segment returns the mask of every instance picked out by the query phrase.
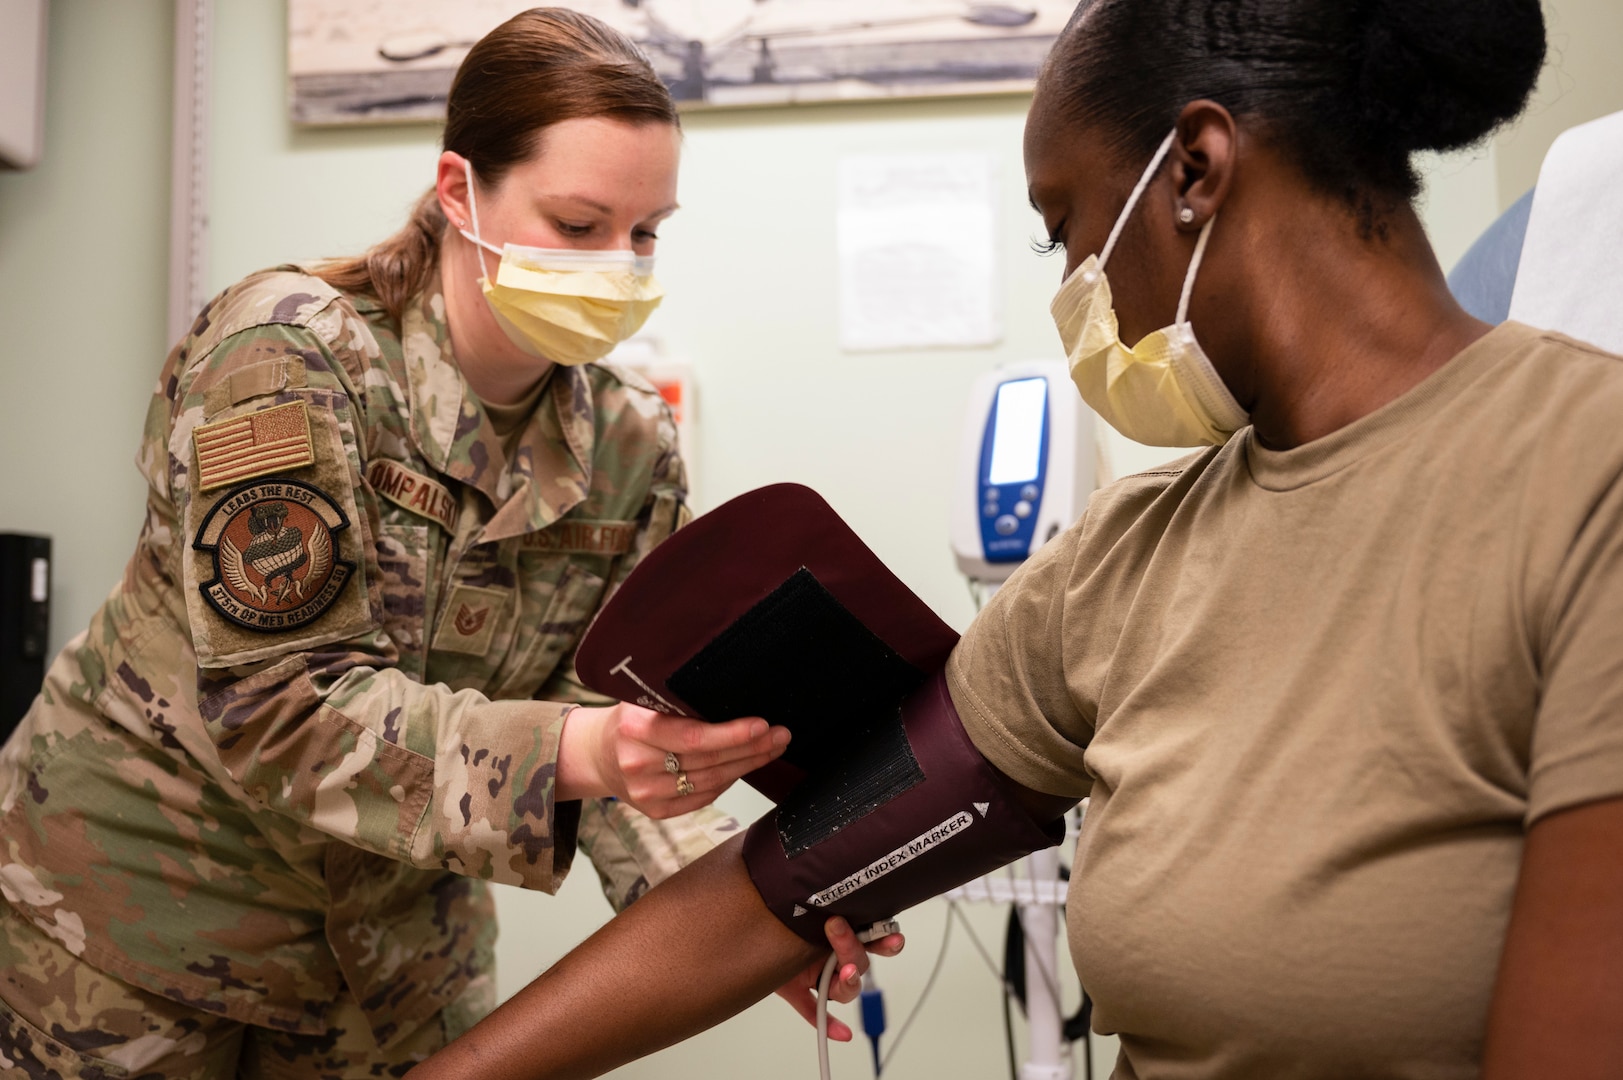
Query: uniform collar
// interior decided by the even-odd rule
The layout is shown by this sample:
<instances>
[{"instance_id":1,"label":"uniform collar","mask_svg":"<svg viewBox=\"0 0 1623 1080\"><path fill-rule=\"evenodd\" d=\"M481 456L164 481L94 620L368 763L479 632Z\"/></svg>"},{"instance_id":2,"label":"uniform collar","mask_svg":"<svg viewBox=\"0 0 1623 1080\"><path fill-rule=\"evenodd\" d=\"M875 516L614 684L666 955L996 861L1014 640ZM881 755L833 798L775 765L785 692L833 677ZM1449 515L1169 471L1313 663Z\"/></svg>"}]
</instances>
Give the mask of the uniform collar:
<instances>
[{"instance_id":1,"label":"uniform collar","mask_svg":"<svg viewBox=\"0 0 1623 1080\"><path fill-rule=\"evenodd\" d=\"M496 510L482 532L481 540L496 541L546 528L585 499L590 487L596 426L592 387L585 368L554 366L534 413L517 437L510 461L482 403L469 387L454 358L438 280L406 306L400 331L407 379L412 440L425 461L441 474L481 490Z\"/></svg>"}]
</instances>

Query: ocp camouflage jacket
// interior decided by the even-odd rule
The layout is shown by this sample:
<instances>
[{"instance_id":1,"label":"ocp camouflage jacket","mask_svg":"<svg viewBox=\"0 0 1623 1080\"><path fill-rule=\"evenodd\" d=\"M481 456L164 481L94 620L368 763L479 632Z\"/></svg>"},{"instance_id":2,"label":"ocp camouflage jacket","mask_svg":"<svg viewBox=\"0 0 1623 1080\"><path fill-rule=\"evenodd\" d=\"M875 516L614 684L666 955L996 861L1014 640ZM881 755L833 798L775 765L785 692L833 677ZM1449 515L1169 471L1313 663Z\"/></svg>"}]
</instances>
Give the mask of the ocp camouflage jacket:
<instances>
[{"instance_id":1,"label":"ocp camouflage jacket","mask_svg":"<svg viewBox=\"0 0 1623 1080\"><path fill-rule=\"evenodd\" d=\"M715 811L658 825L613 801L555 804L553 787L564 702L595 701L574 679L572 651L593 614L639 558L685 520L685 479L668 408L648 384L606 365L554 369L529 423L506 449L454 363L438 288L416 299L397 328L373 301L343 295L293 266L248 277L212 301L168 359L149 412L139 465L149 484L147 519L122 583L50 669L42 695L0 756L0 892L39 926L93 965L137 985L249 1023L321 1033L325 1006L347 987L367 1011L381 1045L489 977L494 922L484 880L553 892L569 866L577 839L593 858L617 909L737 826Z\"/></svg>"}]
</instances>

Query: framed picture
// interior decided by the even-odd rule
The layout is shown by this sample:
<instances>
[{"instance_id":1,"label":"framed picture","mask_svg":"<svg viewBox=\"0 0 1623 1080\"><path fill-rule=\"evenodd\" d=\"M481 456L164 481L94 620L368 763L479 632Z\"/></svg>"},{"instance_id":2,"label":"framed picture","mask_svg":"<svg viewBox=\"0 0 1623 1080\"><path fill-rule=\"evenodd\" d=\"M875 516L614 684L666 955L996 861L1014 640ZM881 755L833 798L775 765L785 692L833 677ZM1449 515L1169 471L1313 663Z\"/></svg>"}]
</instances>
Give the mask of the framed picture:
<instances>
[{"instance_id":1,"label":"framed picture","mask_svg":"<svg viewBox=\"0 0 1623 1080\"><path fill-rule=\"evenodd\" d=\"M602 19L639 43L683 109L1029 91L1051 45L1069 18L1076 0L1010 0L998 4L965 0L573 0L563 5ZM289 0L290 101L294 122L316 125L439 120L454 71L472 44L496 25L535 4L521 0Z\"/></svg>"}]
</instances>

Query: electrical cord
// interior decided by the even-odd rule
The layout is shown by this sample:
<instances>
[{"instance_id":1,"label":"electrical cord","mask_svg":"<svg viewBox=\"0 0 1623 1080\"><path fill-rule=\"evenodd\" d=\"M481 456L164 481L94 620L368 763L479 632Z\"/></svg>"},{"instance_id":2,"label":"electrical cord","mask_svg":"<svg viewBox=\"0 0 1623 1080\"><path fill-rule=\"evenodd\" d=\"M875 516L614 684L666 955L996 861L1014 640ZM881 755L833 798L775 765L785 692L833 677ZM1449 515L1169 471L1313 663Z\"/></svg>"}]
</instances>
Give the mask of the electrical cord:
<instances>
[{"instance_id":1,"label":"electrical cord","mask_svg":"<svg viewBox=\"0 0 1623 1080\"><path fill-rule=\"evenodd\" d=\"M816 1031L818 1044L819 1071L821 1080L831 1080L828 1044L828 995L833 973L838 963L838 955L831 953L825 962L818 982L817 991L818 998Z\"/></svg>"},{"instance_id":2,"label":"electrical cord","mask_svg":"<svg viewBox=\"0 0 1623 1080\"><path fill-rule=\"evenodd\" d=\"M1036 967L1053 1000L1057 1003L1062 1000L1057 982L1056 975L1048 964L1044 963L1042 958L1038 958ZM1022 941L1027 937L1024 919L1024 915L1018 903L1011 905L1011 921L1018 926ZM1023 979L1017 982L1011 975L1005 975L1005 981L1011 986L1023 984ZM1019 995L1024 1006L1024 989L1022 985ZM1024 955L1022 950L1021 957L1023 963Z\"/></svg>"},{"instance_id":3,"label":"electrical cord","mask_svg":"<svg viewBox=\"0 0 1623 1080\"><path fill-rule=\"evenodd\" d=\"M875 1080L882 1074L883 1064L880 1048L880 1042L886 1029L886 1014L883 995L877 980L876 965L870 963L868 970L862 976L859 1003L863 1034L868 1040Z\"/></svg>"},{"instance_id":4,"label":"electrical cord","mask_svg":"<svg viewBox=\"0 0 1623 1080\"><path fill-rule=\"evenodd\" d=\"M910 1027L921 1012L943 968L951 938L954 918L962 921L981 956L1001 985L1005 1014L1006 1037L1008 1041L1012 1076L1013 1068L1012 1028L1009 1015L1010 1001L1016 997L1016 991L1007 977L999 973L990 956L957 904L949 900L941 941L930 973L918 997L881 1060L877 1076L890 1065ZM827 1039L827 994L837 962L832 954L822 970L818 987L818 1028L820 1076L827 1080L829 1075ZM875 927L876 933L869 931L858 937L867 942L896 929Z\"/></svg>"},{"instance_id":5,"label":"electrical cord","mask_svg":"<svg viewBox=\"0 0 1623 1080\"><path fill-rule=\"evenodd\" d=\"M952 930L952 920L950 916L944 922L944 930L934 965L926 982L910 1012L898 1030L890 1048L884 1055L881 1064L881 1070L889 1065L910 1026L919 1014L943 967Z\"/></svg>"},{"instance_id":6,"label":"electrical cord","mask_svg":"<svg viewBox=\"0 0 1623 1080\"><path fill-rule=\"evenodd\" d=\"M1012 1004L1013 996L1005 986L1002 996L1002 1011L1007 1061L1009 1073L1009 1080L1018 1080L1012 1018Z\"/></svg>"},{"instance_id":7,"label":"electrical cord","mask_svg":"<svg viewBox=\"0 0 1623 1080\"><path fill-rule=\"evenodd\" d=\"M1083 1005L1086 1026L1082 1038L1085 1066L1085 1080L1094 1080L1094 1066L1091 1039L1091 1019L1092 1003L1085 990Z\"/></svg>"},{"instance_id":8,"label":"electrical cord","mask_svg":"<svg viewBox=\"0 0 1623 1080\"><path fill-rule=\"evenodd\" d=\"M817 992L816 1032L817 1036L819 1065L821 1080L831 1080L828 1046L828 994L834 972L838 966L838 954L831 953L825 962L818 981ZM865 944L890 934L899 932L899 924L893 920L883 920L856 934L858 941Z\"/></svg>"},{"instance_id":9,"label":"electrical cord","mask_svg":"<svg viewBox=\"0 0 1623 1080\"><path fill-rule=\"evenodd\" d=\"M1016 904L1011 906L1005 935L1003 975L1012 996L1025 1014L1026 994L1025 912ZM1085 1080L1093 1080L1094 1071L1092 1058L1091 1033L1092 1001L1083 987L1079 1008L1062 1022L1062 1037L1068 1043L1082 1043ZM1015 1075L1013 1029L1007 995L1004 1004L1006 1046L1010 1063L1011 1077ZM1049 965L1039 961L1038 969L1054 1001L1062 1001L1056 985L1057 979ZM1061 863L1060 880L1070 881L1070 869ZM1077 821L1078 830L1087 805L1084 799Z\"/></svg>"},{"instance_id":10,"label":"electrical cord","mask_svg":"<svg viewBox=\"0 0 1623 1080\"><path fill-rule=\"evenodd\" d=\"M1025 924L1017 907L1010 912L1005 938L1004 959L1004 973L1011 990L1004 1003L1006 1044L1013 1076L1014 1047L1009 997L1013 997L1024 1015L1026 1008ZM1094 1073L1091 1052L1091 999L1083 988L1079 1008L1062 1022L1062 1038L1069 1043L1081 1043L1085 1069L1085 1080L1092 1080ZM1055 1001L1061 1000L1045 972L1045 977Z\"/></svg>"},{"instance_id":11,"label":"electrical cord","mask_svg":"<svg viewBox=\"0 0 1623 1080\"><path fill-rule=\"evenodd\" d=\"M974 946L981 956L991 974L1003 987L1006 993L1013 991L1009 983L1000 972L999 968L967 919L962 913L955 901L948 901L949 911L959 919Z\"/></svg>"},{"instance_id":12,"label":"electrical cord","mask_svg":"<svg viewBox=\"0 0 1623 1080\"><path fill-rule=\"evenodd\" d=\"M969 937L993 976L999 983L1002 991L1006 1044L1011 1080L1018 1080L1014 1053L1012 1019L1009 1003L1019 997L1019 991L994 961L974 930L955 902L948 901L949 913L959 919Z\"/></svg>"}]
</instances>

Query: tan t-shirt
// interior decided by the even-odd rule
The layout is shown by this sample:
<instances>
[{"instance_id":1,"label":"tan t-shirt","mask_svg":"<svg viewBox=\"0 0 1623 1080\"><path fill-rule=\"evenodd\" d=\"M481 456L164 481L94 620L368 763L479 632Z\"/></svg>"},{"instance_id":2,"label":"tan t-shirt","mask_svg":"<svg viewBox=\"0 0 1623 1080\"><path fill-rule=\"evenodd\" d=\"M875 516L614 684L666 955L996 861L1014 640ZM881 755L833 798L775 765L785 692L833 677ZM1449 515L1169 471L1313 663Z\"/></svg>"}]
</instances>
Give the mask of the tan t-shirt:
<instances>
[{"instance_id":1,"label":"tan t-shirt","mask_svg":"<svg viewBox=\"0 0 1623 1080\"><path fill-rule=\"evenodd\" d=\"M1071 947L1100 1031L1122 1035L1118 1078L1475 1077L1526 827L1547 813L1623 792L1623 359L1512 323L1488 334L1399 400L1325 438L1283 453L1261 448L1248 428L1222 447L1099 491L1079 524L1047 546L998 593L949 660L950 692L977 747L1006 774L1040 792L1091 797L1067 904Z\"/></svg>"}]
</instances>

